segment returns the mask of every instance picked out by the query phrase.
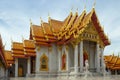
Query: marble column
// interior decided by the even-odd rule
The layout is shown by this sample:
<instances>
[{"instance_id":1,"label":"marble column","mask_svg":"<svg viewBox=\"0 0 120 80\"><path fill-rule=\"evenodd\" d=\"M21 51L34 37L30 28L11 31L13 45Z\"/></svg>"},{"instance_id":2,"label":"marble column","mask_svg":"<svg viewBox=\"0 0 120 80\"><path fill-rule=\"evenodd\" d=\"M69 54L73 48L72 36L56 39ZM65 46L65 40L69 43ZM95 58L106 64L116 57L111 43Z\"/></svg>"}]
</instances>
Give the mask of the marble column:
<instances>
[{"instance_id":1,"label":"marble column","mask_svg":"<svg viewBox=\"0 0 120 80\"><path fill-rule=\"evenodd\" d=\"M58 59L59 63L58 67L58 71L61 71L61 58L62 52L61 54L62 50L62 47L60 45L58 48Z\"/></svg>"},{"instance_id":2,"label":"marble column","mask_svg":"<svg viewBox=\"0 0 120 80\"><path fill-rule=\"evenodd\" d=\"M35 73L39 73L40 69L40 52L39 48L41 47L36 47L39 49L36 49L36 58L35 69Z\"/></svg>"},{"instance_id":3,"label":"marble column","mask_svg":"<svg viewBox=\"0 0 120 80\"><path fill-rule=\"evenodd\" d=\"M8 77L8 69L6 69L5 76Z\"/></svg>"},{"instance_id":4,"label":"marble column","mask_svg":"<svg viewBox=\"0 0 120 80\"><path fill-rule=\"evenodd\" d=\"M80 72L83 72L83 41L81 41L79 45L80 45L80 62L79 60L80 64Z\"/></svg>"},{"instance_id":5,"label":"marble column","mask_svg":"<svg viewBox=\"0 0 120 80\"><path fill-rule=\"evenodd\" d=\"M103 71L104 74L105 70L105 66L104 57L103 50L105 49L101 48L101 67Z\"/></svg>"},{"instance_id":6,"label":"marble column","mask_svg":"<svg viewBox=\"0 0 120 80\"><path fill-rule=\"evenodd\" d=\"M65 47L66 59L66 70L69 71L69 55L68 50L68 46Z\"/></svg>"},{"instance_id":7,"label":"marble column","mask_svg":"<svg viewBox=\"0 0 120 80\"><path fill-rule=\"evenodd\" d=\"M97 72L100 72L100 62L99 49L99 44L97 42L96 47L96 61L97 65L96 66Z\"/></svg>"},{"instance_id":8,"label":"marble column","mask_svg":"<svg viewBox=\"0 0 120 80\"><path fill-rule=\"evenodd\" d=\"M48 50L49 55L48 53L49 57L49 74L51 74L53 65L51 64L52 62L52 58L53 52L52 47L49 47Z\"/></svg>"},{"instance_id":9,"label":"marble column","mask_svg":"<svg viewBox=\"0 0 120 80\"><path fill-rule=\"evenodd\" d=\"M78 73L78 45L75 45L74 50L74 72L77 73Z\"/></svg>"},{"instance_id":10,"label":"marble column","mask_svg":"<svg viewBox=\"0 0 120 80\"><path fill-rule=\"evenodd\" d=\"M115 70L115 75L117 75L117 70Z\"/></svg>"},{"instance_id":11,"label":"marble column","mask_svg":"<svg viewBox=\"0 0 120 80\"><path fill-rule=\"evenodd\" d=\"M15 58L15 77L18 77L18 58Z\"/></svg>"},{"instance_id":12,"label":"marble column","mask_svg":"<svg viewBox=\"0 0 120 80\"><path fill-rule=\"evenodd\" d=\"M31 58L29 57L27 61L27 74L30 74L31 72Z\"/></svg>"}]
</instances>

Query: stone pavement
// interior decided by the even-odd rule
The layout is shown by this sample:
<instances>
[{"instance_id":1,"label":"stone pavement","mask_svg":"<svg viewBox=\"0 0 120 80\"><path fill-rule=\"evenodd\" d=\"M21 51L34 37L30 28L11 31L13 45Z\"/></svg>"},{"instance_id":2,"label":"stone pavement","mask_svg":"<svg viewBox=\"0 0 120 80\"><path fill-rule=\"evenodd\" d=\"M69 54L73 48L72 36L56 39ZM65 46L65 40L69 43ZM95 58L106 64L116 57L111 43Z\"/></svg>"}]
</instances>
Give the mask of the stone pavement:
<instances>
[{"instance_id":1,"label":"stone pavement","mask_svg":"<svg viewBox=\"0 0 120 80\"><path fill-rule=\"evenodd\" d=\"M107 77L100 76L102 77L98 76L88 77L87 78L81 77L68 77L70 78L67 77L63 77L53 78L49 78L45 77L47 78L34 77L22 77L14 78L10 78L10 80L120 80L120 75L113 75L109 76L105 76Z\"/></svg>"}]
</instances>

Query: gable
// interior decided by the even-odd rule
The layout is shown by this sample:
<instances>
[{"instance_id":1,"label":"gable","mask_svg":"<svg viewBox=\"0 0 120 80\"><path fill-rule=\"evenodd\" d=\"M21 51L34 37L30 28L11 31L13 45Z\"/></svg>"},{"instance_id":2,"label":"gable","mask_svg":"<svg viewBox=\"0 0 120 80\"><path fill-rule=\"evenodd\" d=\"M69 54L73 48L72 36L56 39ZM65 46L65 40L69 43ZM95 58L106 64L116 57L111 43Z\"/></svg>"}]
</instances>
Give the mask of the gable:
<instances>
[{"instance_id":1,"label":"gable","mask_svg":"<svg viewBox=\"0 0 120 80\"><path fill-rule=\"evenodd\" d=\"M87 25L84 31L81 35L81 37L83 40L87 40L95 42L98 42L102 48L104 45L103 41L102 41L100 36L99 35L99 34L94 25L92 22L92 21L88 24Z\"/></svg>"}]
</instances>

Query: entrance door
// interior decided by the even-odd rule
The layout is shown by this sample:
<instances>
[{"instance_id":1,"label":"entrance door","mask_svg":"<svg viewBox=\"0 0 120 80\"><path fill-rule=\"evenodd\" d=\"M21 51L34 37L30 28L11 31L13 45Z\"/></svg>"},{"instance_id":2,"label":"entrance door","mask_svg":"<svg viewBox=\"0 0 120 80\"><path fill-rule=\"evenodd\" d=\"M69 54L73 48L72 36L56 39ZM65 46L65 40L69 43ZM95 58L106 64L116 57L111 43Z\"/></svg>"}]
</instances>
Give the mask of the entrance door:
<instances>
[{"instance_id":1,"label":"entrance door","mask_svg":"<svg viewBox=\"0 0 120 80\"><path fill-rule=\"evenodd\" d=\"M18 69L18 75L19 77L23 77L23 67L21 65Z\"/></svg>"}]
</instances>

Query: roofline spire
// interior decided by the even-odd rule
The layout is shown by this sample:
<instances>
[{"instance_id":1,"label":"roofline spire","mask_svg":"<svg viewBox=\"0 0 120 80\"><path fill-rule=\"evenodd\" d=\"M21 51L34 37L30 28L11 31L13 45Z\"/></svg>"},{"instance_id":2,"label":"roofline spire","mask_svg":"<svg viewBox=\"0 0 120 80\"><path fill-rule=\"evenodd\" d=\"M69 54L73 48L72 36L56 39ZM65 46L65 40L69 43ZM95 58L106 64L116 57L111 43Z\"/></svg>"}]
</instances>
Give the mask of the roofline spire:
<instances>
[{"instance_id":1,"label":"roofline spire","mask_svg":"<svg viewBox=\"0 0 120 80\"><path fill-rule=\"evenodd\" d=\"M96 4L96 0L94 0L93 8L95 8Z\"/></svg>"},{"instance_id":2,"label":"roofline spire","mask_svg":"<svg viewBox=\"0 0 120 80\"><path fill-rule=\"evenodd\" d=\"M51 16L50 18L50 13L48 11L48 20L50 20Z\"/></svg>"},{"instance_id":3,"label":"roofline spire","mask_svg":"<svg viewBox=\"0 0 120 80\"><path fill-rule=\"evenodd\" d=\"M84 10L86 10L86 8L87 0L85 0L84 6Z\"/></svg>"},{"instance_id":4,"label":"roofline spire","mask_svg":"<svg viewBox=\"0 0 120 80\"><path fill-rule=\"evenodd\" d=\"M41 26L43 22L43 21L41 17L40 18Z\"/></svg>"},{"instance_id":5,"label":"roofline spire","mask_svg":"<svg viewBox=\"0 0 120 80\"><path fill-rule=\"evenodd\" d=\"M33 24L31 19L29 20L30 22L30 26L32 26L32 24Z\"/></svg>"},{"instance_id":6,"label":"roofline spire","mask_svg":"<svg viewBox=\"0 0 120 80\"><path fill-rule=\"evenodd\" d=\"M73 7L72 5L70 12L72 13L73 9Z\"/></svg>"},{"instance_id":7,"label":"roofline spire","mask_svg":"<svg viewBox=\"0 0 120 80\"><path fill-rule=\"evenodd\" d=\"M25 40L22 34L22 42Z\"/></svg>"},{"instance_id":8,"label":"roofline spire","mask_svg":"<svg viewBox=\"0 0 120 80\"><path fill-rule=\"evenodd\" d=\"M13 43L13 40L11 36L11 43Z\"/></svg>"}]
</instances>

